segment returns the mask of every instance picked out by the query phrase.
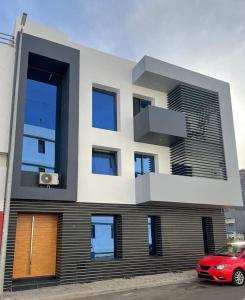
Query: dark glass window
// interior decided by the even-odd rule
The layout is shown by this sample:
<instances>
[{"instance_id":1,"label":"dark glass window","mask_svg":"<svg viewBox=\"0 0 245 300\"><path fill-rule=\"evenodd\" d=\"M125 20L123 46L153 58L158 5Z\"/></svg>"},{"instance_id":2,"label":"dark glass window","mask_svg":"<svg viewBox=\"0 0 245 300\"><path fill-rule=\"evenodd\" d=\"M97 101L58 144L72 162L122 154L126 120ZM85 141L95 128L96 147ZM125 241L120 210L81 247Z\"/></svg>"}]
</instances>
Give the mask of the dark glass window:
<instances>
[{"instance_id":1,"label":"dark glass window","mask_svg":"<svg viewBox=\"0 0 245 300\"><path fill-rule=\"evenodd\" d=\"M39 167L39 172L45 172L45 168Z\"/></svg>"},{"instance_id":2,"label":"dark glass window","mask_svg":"<svg viewBox=\"0 0 245 300\"><path fill-rule=\"evenodd\" d=\"M203 235L204 249L204 253L207 254L211 254L215 252L214 234L213 231L213 224L212 217L202 217L202 223Z\"/></svg>"},{"instance_id":3,"label":"dark glass window","mask_svg":"<svg viewBox=\"0 0 245 300\"><path fill-rule=\"evenodd\" d=\"M115 230L115 218L114 216L100 215L101 216L96 215L92 215L91 220L91 258L96 259L101 258L105 258L110 259L116 257L115 253L116 253L115 249L116 247L115 242L115 238L114 234Z\"/></svg>"},{"instance_id":4,"label":"dark glass window","mask_svg":"<svg viewBox=\"0 0 245 300\"><path fill-rule=\"evenodd\" d=\"M133 115L135 116L137 114L146 107L150 105L151 105L151 101L138 98L134 97L133 100Z\"/></svg>"},{"instance_id":5,"label":"dark glass window","mask_svg":"<svg viewBox=\"0 0 245 300\"><path fill-rule=\"evenodd\" d=\"M95 174L113 175L117 175L117 161L116 156L117 156L116 152L110 151L97 150L93 149L92 156L92 173Z\"/></svg>"},{"instance_id":6,"label":"dark glass window","mask_svg":"<svg viewBox=\"0 0 245 300\"><path fill-rule=\"evenodd\" d=\"M155 217L151 216L149 216L148 219L148 237L149 251L149 255L156 255L156 222Z\"/></svg>"},{"instance_id":7,"label":"dark glass window","mask_svg":"<svg viewBox=\"0 0 245 300\"><path fill-rule=\"evenodd\" d=\"M45 141L41 140L38 140L38 151L39 153L43 153L44 155L45 151Z\"/></svg>"},{"instance_id":8,"label":"dark glass window","mask_svg":"<svg viewBox=\"0 0 245 300\"><path fill-rule=\"evenodd\" d=\"M154 156L143 154L135 154L135 174L136 178L137 176L152 172L155 172L154 160Z\"/></svg>"},{"instance_id":9,"label":"dark glass window","mask_svg":"<svg viewBox=\"0 0 245 300\"><path fill-rule=\"evenodd\" d=\"M24 120L23 151L22 149L22 171L31 171L38 172L40 168L47 168L47 171L54 172L56 167L55 165L56 123L57 92L57 86L53 84L50 84L27 78L25 111ZM48 75L44 72L46 76Z\"/></svg>"},{"instance_id":10,"label":"dark glass window","mask_svg":"<svg viewBox=\"0 0 245 300\"><path fill-rule=\"evenodd\" d=\"M92 126L98 128L99 128L116 131L117 129L117 107L116 93L106 91L94 88L93 87L92 94Z\"/></svg>"}]
</instances>

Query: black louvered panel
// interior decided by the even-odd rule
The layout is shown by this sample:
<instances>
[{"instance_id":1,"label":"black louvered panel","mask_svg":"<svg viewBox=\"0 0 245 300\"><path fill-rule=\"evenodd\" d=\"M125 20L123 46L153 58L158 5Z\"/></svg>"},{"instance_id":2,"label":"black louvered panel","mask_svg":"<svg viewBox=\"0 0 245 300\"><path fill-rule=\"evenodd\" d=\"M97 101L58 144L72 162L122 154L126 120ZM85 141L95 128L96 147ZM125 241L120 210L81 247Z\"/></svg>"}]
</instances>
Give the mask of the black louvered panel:
<instances>
[{"instance_id":1,"label":"black louvered panel","mask_svg":"<svg viewBox=\"0 0 245 300\"><path fill-rule=\"evenodd\" d=\"M187 138L182 141L177 143L170 147L170 152L172 169L172 173L176 175L193 176L220 179L227 179L221 122L218 94L214 92L205 90L200 88L184 84L181 84L168 94L168 109L184 112L186 116Z\"/></svg>"}]
</instances>

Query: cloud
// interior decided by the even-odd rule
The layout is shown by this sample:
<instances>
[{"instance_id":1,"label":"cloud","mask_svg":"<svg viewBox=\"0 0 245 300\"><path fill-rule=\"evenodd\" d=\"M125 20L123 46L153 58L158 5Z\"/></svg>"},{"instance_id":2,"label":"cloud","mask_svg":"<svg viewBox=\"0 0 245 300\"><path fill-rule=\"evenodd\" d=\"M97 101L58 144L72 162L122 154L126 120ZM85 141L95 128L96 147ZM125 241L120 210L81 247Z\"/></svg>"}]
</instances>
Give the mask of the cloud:
<instances>
[{"instance_id":1,"label":"cloud","mask_svg":"<svg viewBox=\"0 0 245 300\"><path fill-rule=\"evenodd\" d=\"M12 0L4 3L0 13L0 19L3 27L1 31L11 32L15 17L26 11L31 19L57 29L68 32L72 40L97 49L138 61L143 55L147 54L172 63L212 76L231 82L231 91L240 168L245 168L245 103L244 99L245 91L244 77L245 71L245 44L244 40L245 32L245 0L126 0L122 1L116 0L44 0L40 1L36 0Z\"/></svg>"}]
</instances>

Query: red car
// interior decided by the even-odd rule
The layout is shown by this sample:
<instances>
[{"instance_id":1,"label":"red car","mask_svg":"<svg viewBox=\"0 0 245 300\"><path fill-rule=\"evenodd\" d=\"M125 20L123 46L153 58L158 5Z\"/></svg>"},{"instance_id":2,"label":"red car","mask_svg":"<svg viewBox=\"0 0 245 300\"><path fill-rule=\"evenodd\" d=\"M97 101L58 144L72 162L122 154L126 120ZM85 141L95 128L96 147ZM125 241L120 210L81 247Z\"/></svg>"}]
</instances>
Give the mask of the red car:
<instances>
[{"instance_id":1,"label":"red car","mask_svg":"<svg viewBox=\"0 0 245 300\"><path fill-rule=\"evenodd\" d=\"M198 263L196 269L199 278L211 281L223 283L226 282L232 282L234 285L239 286L243 285L245 281L245 242L233 242L216 252L211 256L207 256L201 259Z\"/></svg>"}]
</instances>

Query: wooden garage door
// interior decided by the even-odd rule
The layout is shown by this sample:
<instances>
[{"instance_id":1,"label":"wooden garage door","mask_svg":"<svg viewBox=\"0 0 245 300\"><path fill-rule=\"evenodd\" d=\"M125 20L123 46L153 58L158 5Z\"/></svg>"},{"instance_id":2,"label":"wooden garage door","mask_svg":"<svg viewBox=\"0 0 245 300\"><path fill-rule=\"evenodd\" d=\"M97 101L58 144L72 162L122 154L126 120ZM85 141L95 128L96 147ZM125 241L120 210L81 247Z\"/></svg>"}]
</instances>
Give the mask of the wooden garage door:
<instances>
[{"instance_id":1,"label":"wooden garage door","mask_svg":"<svg viewBox=\"0 0 245 300\"><path fill-rule=\"evenodd\" d=\"M16 231L15 251L14 255L13 276L14 279L21 278L41 276L51 276L56 274L56 258L57 236L57 215L51 214L18 214L17 220Z\"/></svg>"}]
</instances>

